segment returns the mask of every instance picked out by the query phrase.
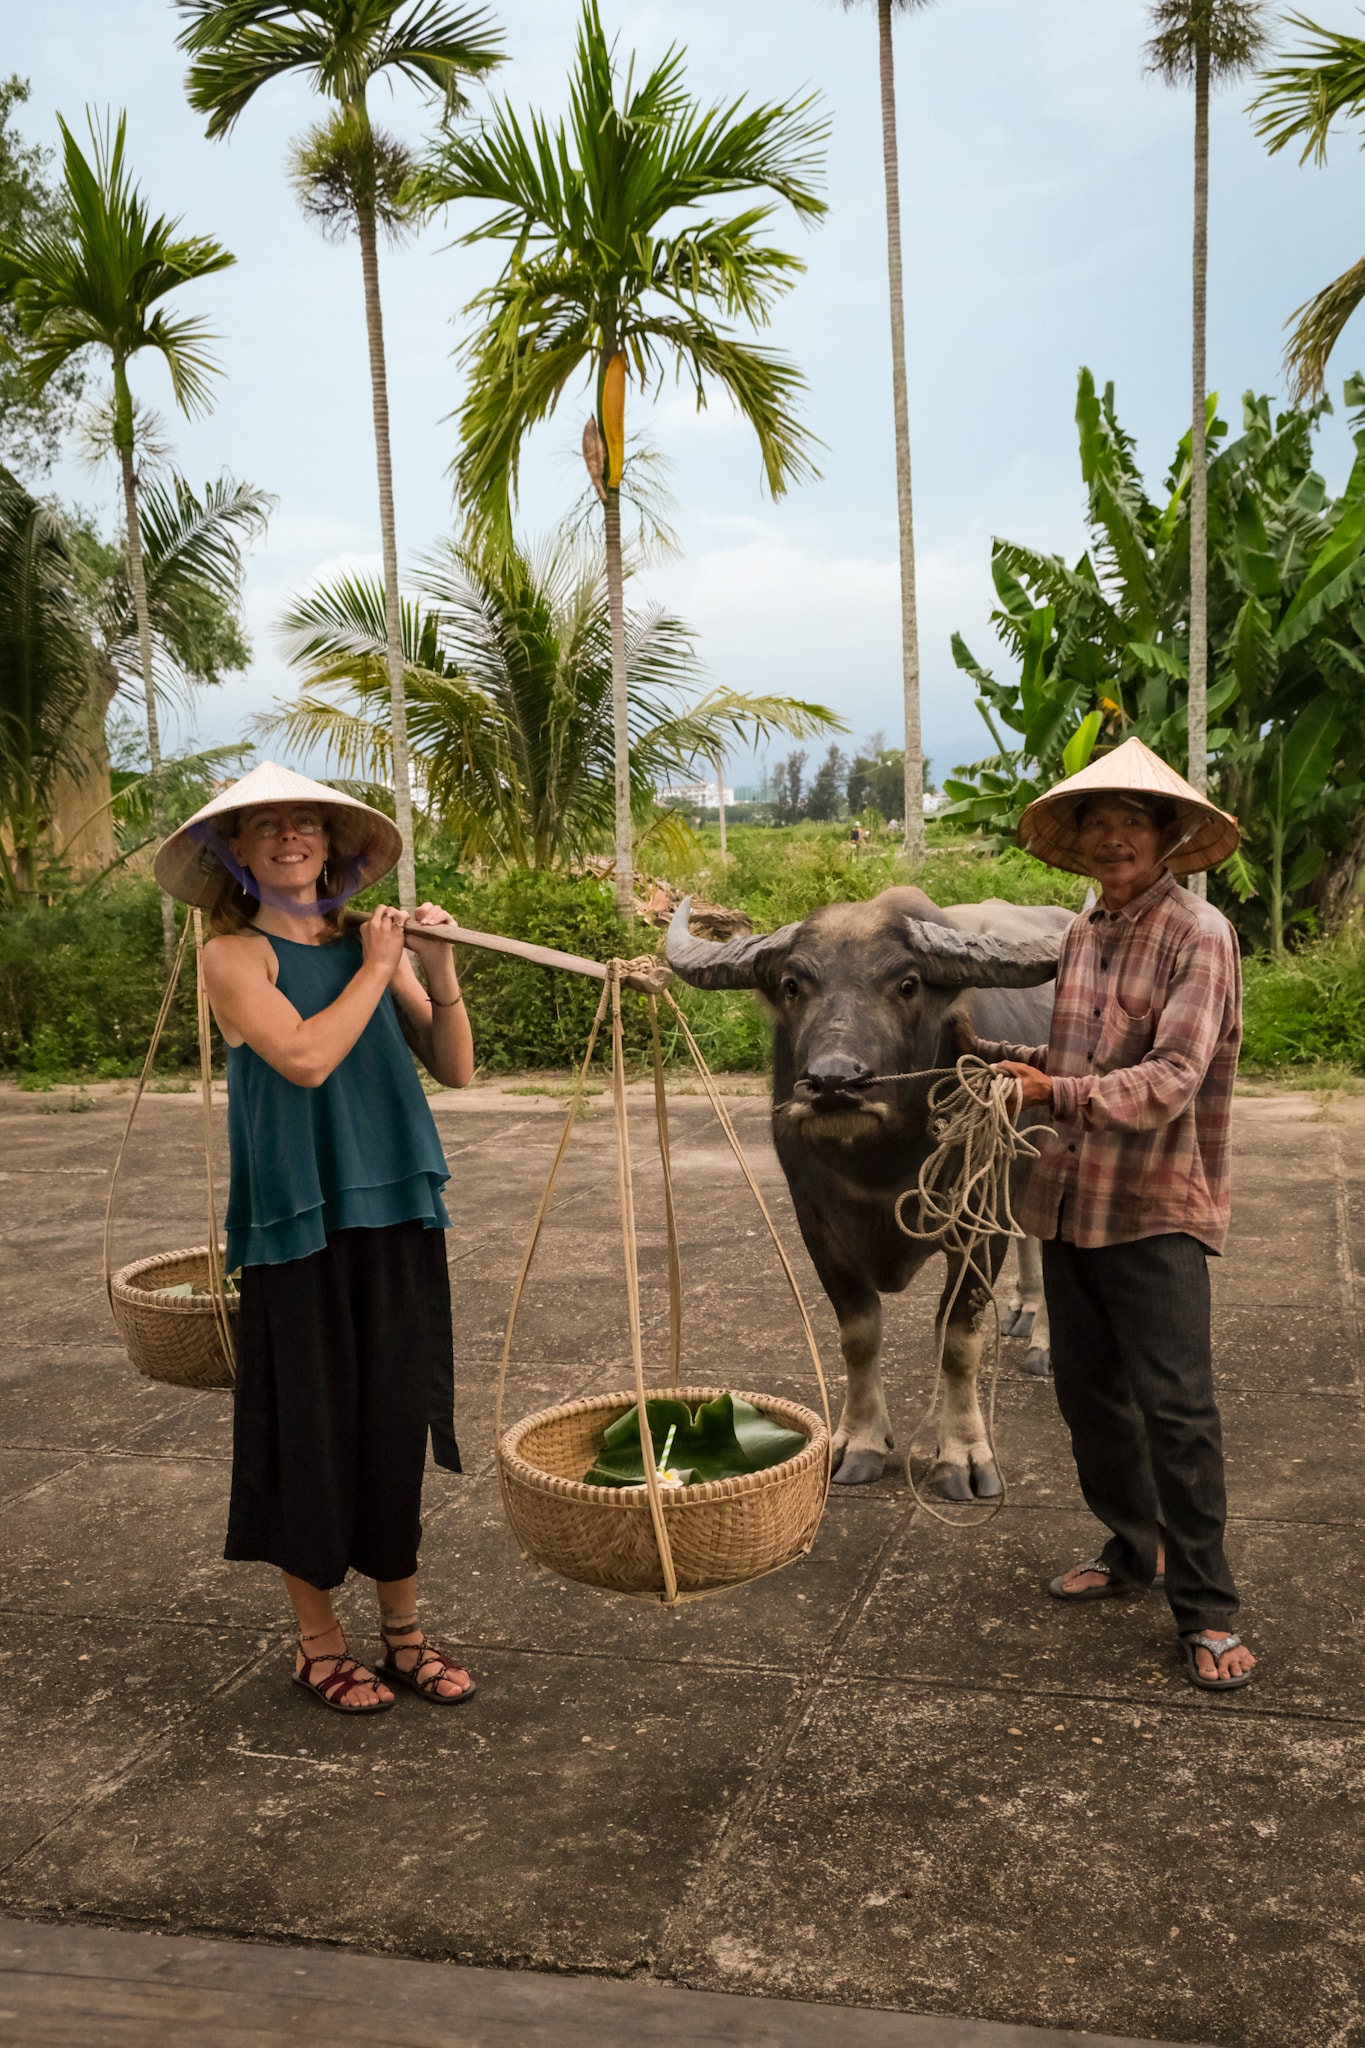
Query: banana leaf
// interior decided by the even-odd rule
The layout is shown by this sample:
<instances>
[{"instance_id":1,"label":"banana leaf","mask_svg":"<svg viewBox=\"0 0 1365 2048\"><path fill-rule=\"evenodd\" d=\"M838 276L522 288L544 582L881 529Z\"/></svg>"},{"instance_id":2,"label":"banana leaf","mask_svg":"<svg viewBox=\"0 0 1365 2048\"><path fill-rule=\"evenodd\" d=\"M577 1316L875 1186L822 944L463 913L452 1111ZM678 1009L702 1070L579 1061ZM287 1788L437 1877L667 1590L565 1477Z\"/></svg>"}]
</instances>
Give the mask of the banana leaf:
<instances>
[{"instance_id":1,"label":"banana leaf","mask_svg":"<svg viewBox=\"0 0 1365 2048\"><path fill-rule=\"evenodd\" d=\"M646 1401L646 1417L657 1462L671 1426L676 1427L668 1467L684 1484L703 1483L762 1470L796 1455L808 1442L801 1432L785 1428L759 1409L727 1392L693 1410L683 1401L662 1397ZM618 1487L644 1484L637 1406L633 1406L603 1432L602 1451L583 1479L588 1485Z\"/></svg>"}]
</instances>

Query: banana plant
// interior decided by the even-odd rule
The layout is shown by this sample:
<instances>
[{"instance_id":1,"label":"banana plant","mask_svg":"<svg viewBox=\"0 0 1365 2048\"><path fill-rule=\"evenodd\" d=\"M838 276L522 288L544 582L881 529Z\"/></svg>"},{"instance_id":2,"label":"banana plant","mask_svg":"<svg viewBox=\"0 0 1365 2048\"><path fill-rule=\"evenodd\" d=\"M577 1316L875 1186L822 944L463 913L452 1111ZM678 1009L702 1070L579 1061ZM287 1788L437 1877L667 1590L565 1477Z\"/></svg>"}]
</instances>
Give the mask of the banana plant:
<instances>
[{"instance_id":1,"label":"banana plant","mask_svg":"<svg viewBox=\"0 0 1365 2048\"><path fill-rule=\"evenodd\" d=\"M1208 409L1210 664L1208 686L1210 794L1242 818L1245 851L1215 883L1215 894L1253 940L1279 950L1289 929L1339 922L1352 905L1365 853L1365 380L1354 376L1344 387L1358 453L1342 494L1333 499L1312 460L1314 434L1328 401L1275 414L1268 397L1245 394L1240 435L1231 439L1213 398ZM954 637L954 659L970 679L995 751L945 782L950 817L997 835L1011 834L1028 801L1133 732L1183 770L1188 747L1190 434L1183 436L1159 497L1149 494L1108 385L1101 393L1085 369L1079 379L1077 420L1091 544L1078 562L997 539L991 564L998 603L991 620L1016 672L999 678Z\"/></svg>"}]
</instances>

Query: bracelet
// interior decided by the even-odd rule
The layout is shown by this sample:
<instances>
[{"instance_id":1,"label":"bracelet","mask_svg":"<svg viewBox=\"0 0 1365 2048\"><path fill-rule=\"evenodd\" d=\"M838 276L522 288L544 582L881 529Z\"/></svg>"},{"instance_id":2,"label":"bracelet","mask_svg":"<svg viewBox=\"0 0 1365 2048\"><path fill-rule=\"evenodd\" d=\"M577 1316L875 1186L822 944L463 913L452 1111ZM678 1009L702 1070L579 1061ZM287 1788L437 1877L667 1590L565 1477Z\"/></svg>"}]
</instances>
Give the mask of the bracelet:
<instances>
[{"instance_id":1,"label":"bracelet","mask_svg":"<svg viewBox=\"0 0 1365 2048\"><path fill-rule=\"evenodd\" d=\"M452 1008L462 1004L464 1000L462 992L457 994L456 998L448 1000L437 999L428 992L428 999L433 1007Z\"/></svg>"}]
</instances>

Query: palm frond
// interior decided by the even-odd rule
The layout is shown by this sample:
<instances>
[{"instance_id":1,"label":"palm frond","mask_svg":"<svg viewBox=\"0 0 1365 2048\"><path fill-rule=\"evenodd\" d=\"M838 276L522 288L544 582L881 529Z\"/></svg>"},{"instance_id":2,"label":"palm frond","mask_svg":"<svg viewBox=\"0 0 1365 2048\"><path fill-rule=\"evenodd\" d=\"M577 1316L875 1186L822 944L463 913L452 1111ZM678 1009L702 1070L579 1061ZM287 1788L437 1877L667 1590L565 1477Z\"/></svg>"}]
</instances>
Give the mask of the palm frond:
<instances>
[{"instance_id":1,"label":"palm frond","mask_svg":"<svg viewBox=\"0 0 1365 2048\"><path fill-rule=\"evenodd\" d=\"M1148 0L1152 32L1146 47L1149 70L1172 84L1193 82L1201 50L1205 55L1211 82L1217 83L1244 75L1261 61L1270 42L1271 0Z\"/></svg>"},{"instance_id":2,"label":"palm frond","mask_svg":"<svg viewBox=\"0 0 1365 2048\"><path fill-rule=\"evenodd\" d=\"M1329 358L1346 325L1365 298L1365 258L1361 259L1289 316L1293 331L1285 352L1285 364L1293 398L1302 401L1323 395Z\"/></svg>"},{"instance_id":3,"label":"palm frond","mask_svg":"<svg viewBox=\"0 0 1365 2048\"><path fill-rule=\"evenodd\" d=\"M447 115L462 110L462 81L483 76L503 60L500 29L485 9L457 11L437 0L358 0L174 0L185 22L176 42L192 58L185 85L191 106L209 116L207 132L213 139L229 133L257 91L277 78L300 72L314 89L344 106L362 104L370 81L389 70L442 101Z\"/></svg>"},{"instance_id":4,"label":"palm frond","mask_svg":"<svg viewBox=\"0 0 1365 2048\"><path fill-rule=\"evenodd\" d=\"M1262 89L1251 102L1256 132L1273 155L1295 142L1303 143L1300 162L1325 162L1331 125L1340 115L1359 117L1365 106L1365 39L1324 29L1302 14L1292 12L1284 21L1306 38L1306 46L1286 54L1284 61L1266 70Z\"/></svg>"}]
</instances>

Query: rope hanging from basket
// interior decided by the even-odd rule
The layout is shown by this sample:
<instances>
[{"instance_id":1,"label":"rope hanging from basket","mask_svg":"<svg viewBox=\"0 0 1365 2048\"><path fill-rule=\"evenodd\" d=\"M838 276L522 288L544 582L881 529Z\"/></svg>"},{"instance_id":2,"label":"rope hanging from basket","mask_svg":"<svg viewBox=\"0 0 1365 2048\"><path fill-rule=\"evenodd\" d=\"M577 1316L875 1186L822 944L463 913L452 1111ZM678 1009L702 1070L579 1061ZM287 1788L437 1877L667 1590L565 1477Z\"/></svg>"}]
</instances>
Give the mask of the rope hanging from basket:
<instances>
[{"instance_id":1,"label":"rope hanging from basket","mask_svg":"<svg viewBox=\"0 0 1365 2048\"><path fill-rule=\"evenodd\" d=\"M610 1009L613 1106L629 1329L647 1502L663 1580L663 1605L708 1597L707 1591L680 1591L647 1413L633 1182L624 1063L621 998L622 982L639 987L642 980L653 982L647 993L656 1131L662 1168L668 1252L670 1388L679 1387L681 1351L681 1273L658 1012L658 995L668 1004L723 1132L766 1225L793 1296L818 1383L826 1435L824 1494L828 1497L832 1432L827 1388L815 1334L796 1277L708 1065L655 960L610 961L557 1148L534 1219L511 1302L499 1367L494 1424L495 1459L507 1519L515 1526L501 1454L505 1390L518 1313L560 1171L576 1123L599 1034Z\"/></svg>"},{"instance_id":2,"label":"rope hanging from basket","mask_svg":"<svg viewBox=\"0 0 1365 2048\"><path fill-rule=\"evenodd\" d=\"M113 1272L111 1256L112 1217L117 1188L133 1124L149 1080L179 982L191 934L195 943L196 969L196 1011L205 1161L208 1234L207 1254L208 1288L217 1332L229 1370L235 1374L235 1348L218 1232L212 1146L211 1020L203 971L203 928L201 911L196 908L185 918L111 1174L103 1226L102 1259L106 1295L113 1309Z\"/></svg>"}]
</instances>

